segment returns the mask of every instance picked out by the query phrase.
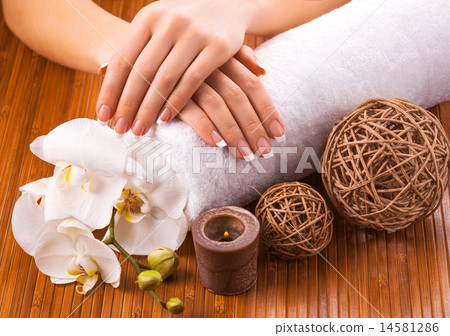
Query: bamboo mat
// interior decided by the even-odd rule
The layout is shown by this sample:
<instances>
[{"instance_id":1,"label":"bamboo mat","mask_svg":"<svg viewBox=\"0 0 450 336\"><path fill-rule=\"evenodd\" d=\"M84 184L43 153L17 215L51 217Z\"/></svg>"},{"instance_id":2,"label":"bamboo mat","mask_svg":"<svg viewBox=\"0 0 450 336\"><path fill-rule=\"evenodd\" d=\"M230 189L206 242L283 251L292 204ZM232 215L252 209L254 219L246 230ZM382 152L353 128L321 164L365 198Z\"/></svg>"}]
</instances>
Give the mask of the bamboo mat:
<instances>
[{"instance_id":1,"label":"bamboo mat","mask_svg":"<svg viewBox=\"0 0 450 336\"><path fill-rule=\"evenodd\" d=\"M157 291L165 299L176 295L185 301L186 308L183 317L441 317L450 316L449 252L450 242L450 200L448 188L443 203L436 213L420 223L394 234L367 230L348 225L340 218L336 219L334 237L323 253L323 258L317 256L295 261L284 261L271 256L261 246L258 265L258 279L256 285L243 295L227 297L212 294L203 288L199 280L192 240L190 234L180 249L180 266L174 278L168 281ZM129 265L124 267L119 288L114 289L110 286L100 286L88 299L76 293L73 285L53 285L48 277L38 272L33 260L15 242L9 225L14 202L19 196L18 188L26 183L52 174L52 167L33 156L27 146L38 136L47 133L64 121L79 117L94 117L94 108L101 81L99 77L70 70L52 63L32 52L10 33L0 13L0 221L0 317L170 317L169 313L161 309L148 294L140 291L134 283L134 269ZM101 5L113 13L130 20L144 1L100 1ZM450 102L433 108L432 112L437 114L450 136ZM323 191L318 175L313 175L304 180ZM246 42L255 47L262 40L248 37Z\"/></svg>"}]
</instances>

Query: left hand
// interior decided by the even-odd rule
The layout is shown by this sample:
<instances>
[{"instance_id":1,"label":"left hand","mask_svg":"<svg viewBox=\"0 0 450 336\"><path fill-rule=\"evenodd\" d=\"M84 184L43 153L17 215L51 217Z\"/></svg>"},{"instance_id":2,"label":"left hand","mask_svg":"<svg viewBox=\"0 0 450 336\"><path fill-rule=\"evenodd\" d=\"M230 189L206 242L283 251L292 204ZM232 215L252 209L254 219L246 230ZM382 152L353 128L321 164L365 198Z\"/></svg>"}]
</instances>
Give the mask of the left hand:
<instances>
[{"instance_id":1,"label":"left hand","mask_svg":"<svg viewBox=\"0 0 450 336\"><path fill-rule=\"evenodd\" d=\"M246 30L259 11L257 0L242 1L236 0L192 0L188 1L170 0L161 0L144 7L136 16L130 26L129 34L116 54L111 58L97 103L98 117L102 122L114 117L113 124L117 133L124 133L131 128L136 135L144 134L157 120L159 124L172 120L185 105L207 77L233 56L239 49L242 44Z\"/></svg>"}]
</instances>

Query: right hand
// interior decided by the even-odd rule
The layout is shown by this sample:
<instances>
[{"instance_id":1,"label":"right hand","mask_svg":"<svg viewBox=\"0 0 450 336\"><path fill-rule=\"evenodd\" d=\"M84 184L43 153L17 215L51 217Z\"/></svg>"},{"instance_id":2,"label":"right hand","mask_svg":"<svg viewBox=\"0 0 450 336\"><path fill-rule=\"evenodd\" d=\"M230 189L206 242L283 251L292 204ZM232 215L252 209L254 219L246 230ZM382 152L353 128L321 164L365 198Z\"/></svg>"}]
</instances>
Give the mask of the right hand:
<instances>
[{"instance_id":1,"label":"right hand","mask_svg":"<svg viewBox=\"0 0 450 336\"><path fill-rule=\"evenodd\" d=\"M268 157L272 156L270 138L281 140L284 134L284 127L280 116L272 101L258 77L265 72L257 63L253 50L247 46L242 46L238 53L220 68L212 73L194 94L192 99L181 112L180 118L194 128L202 139L211 146L222 146L226 145L237 150L233 151L237 157L248 161L253 159L254 155Z\"/></svg>"}]
</instances>

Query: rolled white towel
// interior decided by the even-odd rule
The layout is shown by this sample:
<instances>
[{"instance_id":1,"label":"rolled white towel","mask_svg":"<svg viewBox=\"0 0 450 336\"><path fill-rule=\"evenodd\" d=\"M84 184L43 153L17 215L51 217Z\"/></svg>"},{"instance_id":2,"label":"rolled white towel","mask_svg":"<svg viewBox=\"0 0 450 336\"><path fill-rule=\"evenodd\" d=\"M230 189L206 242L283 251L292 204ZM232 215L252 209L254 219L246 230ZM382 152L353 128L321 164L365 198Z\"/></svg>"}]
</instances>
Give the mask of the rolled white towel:
<instances>
[{"instance_id":1,"label":"rolled white towel","mask_svg":"<svg viewBox=\"0 0 450 336\"><path fill-rule=\"evenodd\" d=\"M259 47L256 52L268 72L262 79L266 88L280 112L286 127L286 141L281 144L273 143L275 155L269 159L262 159L249 163L235 160L227 149L209 148L187 124L177 120L162 127L157 127L153 136L170 145L172 167L178 174L190 192L187 209L188 216L193 219L204 209L224 205L244 205L255 199L270 186L279 182L296 180L314 170L297 169L303 153L310 163L314 161L313 151L303 152L309 147L320 157L335 121L340 119L366 99L376 97L400 97L416 103L426 108L450 99L450 0L353 0L348 4L311 22L279 35Z\"/></svg>"}]
</instances>

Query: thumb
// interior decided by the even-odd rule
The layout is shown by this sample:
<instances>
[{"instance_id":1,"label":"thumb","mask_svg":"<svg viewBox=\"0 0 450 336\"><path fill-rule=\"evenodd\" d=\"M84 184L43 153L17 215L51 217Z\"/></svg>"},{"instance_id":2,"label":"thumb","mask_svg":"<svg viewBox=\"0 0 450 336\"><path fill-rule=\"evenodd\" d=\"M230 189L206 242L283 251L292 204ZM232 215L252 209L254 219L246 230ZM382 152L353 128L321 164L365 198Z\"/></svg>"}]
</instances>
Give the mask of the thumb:
<instances>
[{"instance_id":1,"label":"thumb","mask_svg":"<svg viewBox=\"0 0 450 336\"><path fill-rule=\"evenodd\" d=\"M265 75L266 71L261 65L257 58L255 53L253 49L246 45L243 45L235 55L234 57L246 67L254 74L257 76Z\"/></svg>"}]
</instances>

